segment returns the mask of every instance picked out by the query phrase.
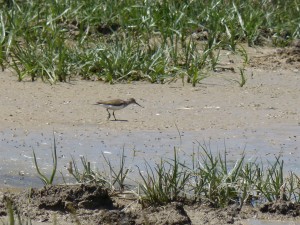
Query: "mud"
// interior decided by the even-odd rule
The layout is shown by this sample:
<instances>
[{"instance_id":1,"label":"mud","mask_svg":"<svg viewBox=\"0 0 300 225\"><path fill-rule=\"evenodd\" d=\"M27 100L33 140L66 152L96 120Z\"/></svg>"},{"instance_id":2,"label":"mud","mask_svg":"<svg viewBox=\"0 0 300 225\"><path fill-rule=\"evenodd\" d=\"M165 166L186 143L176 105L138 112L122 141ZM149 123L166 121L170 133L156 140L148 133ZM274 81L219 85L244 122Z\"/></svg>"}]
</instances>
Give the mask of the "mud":
<instances>
[{"instance_id":1,"label":"mud","mask_svg":"<svg viewBox=\"0 0 300 225\"><path fill-rule=\"evenodd\" d=\"M1 197L0 212L0 216L5 217L7 213L5 202L11 201L15 210L22 218L32 222L34 224L39 222L53 224L54 221L59 221L59 224L127 224L170 224L174 225L193 224L249 224L249 219L265 219L270 218L280 220L296 222L295 218L299 216L300 205L297 203L286 202L284 201L264 204L263 206L255 208L249 205L244 206L242 209L234 205L225 208L217 209L204 204L185 204L178 202L173 202L163 206L154 206L143 208L136 197L130 194L112 193L98 186L78 184L79 185L58 185L48 186L38 189L34 188L26 190L20 193L4 193Z\"/></svg>"}]
</instances>

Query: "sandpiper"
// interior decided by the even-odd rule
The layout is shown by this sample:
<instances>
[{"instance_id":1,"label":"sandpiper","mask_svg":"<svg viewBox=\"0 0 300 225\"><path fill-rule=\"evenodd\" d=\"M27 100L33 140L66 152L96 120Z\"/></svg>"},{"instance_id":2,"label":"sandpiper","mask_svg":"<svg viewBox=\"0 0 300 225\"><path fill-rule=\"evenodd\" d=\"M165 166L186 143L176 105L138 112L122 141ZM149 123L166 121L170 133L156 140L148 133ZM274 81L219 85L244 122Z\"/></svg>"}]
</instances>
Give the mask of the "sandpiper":
<instances>
[{"instance_id":1,"label":"sandpiper","mask_svg":"<svg viewBox=\"0 0 300 225\"><path fill-rule=\"evenodd\" d=\"M112 110L113 111L113 115L115 119L116 120L117 120L114 113L117 110L123 109L124 108L131 104L135 104L143 108L141 105L136 102L134 98L129 98L131 99L125 100L117 99L105 101L98 101L96 104L96 105L100 105L105 108L106 108L107 112L108 112L108 116L107 120L109 120L111 116L109 110Z\"/></svg>"}]
</instances>

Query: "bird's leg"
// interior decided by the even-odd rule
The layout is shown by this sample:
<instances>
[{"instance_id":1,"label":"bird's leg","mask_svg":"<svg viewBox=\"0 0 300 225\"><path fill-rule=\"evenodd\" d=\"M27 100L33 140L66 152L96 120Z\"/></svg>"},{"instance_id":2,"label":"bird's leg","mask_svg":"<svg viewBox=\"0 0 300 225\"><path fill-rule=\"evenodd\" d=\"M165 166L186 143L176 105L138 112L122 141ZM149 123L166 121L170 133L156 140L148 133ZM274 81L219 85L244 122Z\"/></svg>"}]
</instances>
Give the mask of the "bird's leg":
<instances>
[{"instance_id":1,"label":"bird's leg","mask_svg":"<svg viewBox=\"0 0 300 225\"><path fill-rule=\"evenodd\" d=\"M115 119L115 122L117 120L115 116L114 112L113 110L113 115Z\"/></svg>"},{"instance_id":2,"label":"bird's leg","mask_svg":"<svg viewBox=\"0 0 300 225\"><path fill-rule=\"evenodd\" d=\"M109 120L111 115L108 109L107 108L108 116L107 120Z\"/></svg>"}]
</instances>

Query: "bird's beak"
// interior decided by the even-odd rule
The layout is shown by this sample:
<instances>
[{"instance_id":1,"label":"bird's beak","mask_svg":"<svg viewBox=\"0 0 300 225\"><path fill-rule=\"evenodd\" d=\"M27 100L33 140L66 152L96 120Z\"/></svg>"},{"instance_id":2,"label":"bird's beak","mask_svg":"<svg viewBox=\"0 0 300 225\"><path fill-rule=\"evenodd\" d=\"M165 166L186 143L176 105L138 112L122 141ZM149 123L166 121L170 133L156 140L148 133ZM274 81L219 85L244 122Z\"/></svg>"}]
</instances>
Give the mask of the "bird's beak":
<instances>
[{"instance_id":1,"label":"bird's beak","mask_svg":"<svg viewBox=\"0 0 300 225\"><path fill-rule=\"evenodd\" d=\"M142 106L136 102L135 103L135 104L143 108L145 107Z\"/></svg>"}]
</instances>

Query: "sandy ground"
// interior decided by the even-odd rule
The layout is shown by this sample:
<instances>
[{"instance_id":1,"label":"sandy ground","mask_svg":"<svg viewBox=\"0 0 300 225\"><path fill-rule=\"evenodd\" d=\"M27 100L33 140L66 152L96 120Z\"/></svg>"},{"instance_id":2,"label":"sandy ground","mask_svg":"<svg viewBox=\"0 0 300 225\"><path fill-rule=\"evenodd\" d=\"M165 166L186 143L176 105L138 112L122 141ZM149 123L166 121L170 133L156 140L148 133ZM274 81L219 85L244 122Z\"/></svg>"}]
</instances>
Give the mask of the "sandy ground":
<instances>
[{"instance_id":1,"label":"sandy ground","mask_svg":"<svg viewBox=\"0 0 300 225\"><path fill-rule=\"evenodd\" d=\"M239 128L252 129L259 127L267 127L281 124L295 126L299 126L299 95L300 91L299 64L287 64L274 66L273 59L268 65L268 58L262 56L270 54L276 54L276 50L251 49L251 54L262 55L254 59L246 71L247 83L242 89L234 80L239 80L239 73L226 72L212 73L210 77L205 79L194 88L189 84L182 85L181 81L164 85L139 82L135 82L131 84L122 84L110 85L100 82L76 80L66 83L59 83L55 85L39 82L17 82L15 77L9 71L1 72L0 79L1 129L22 129L26 130L63 129L81 130L90 127L102 130L126 131L155 130L161 131L176 130L175 123L180 130L198 131L210 129L227 130ZM129 120L126 122L122 121L114 122L106 120L107 112L98 106L92 105L97 101L117 98L126 99L133 97L145 108L129 107L116 113L118 119ZM234 67L237 65L228 63L235 55L226 55L228 60L224 59L224 64Z\"/></svg>"},{"instance_id":2,"label":"sandy ground","mask_svg":"<svg viewBox=\"0 0 300 225\"><path fill-rule=\"evenodd\" d=\"M300 120L299 116L300 94L300 65L299 54L288 54L289 52L266 48L248 49L251 60L246 72L247 81L245 87L240 87L236 81L240 79L238 71L241 61L238 56L225 52L221 55L223 67L233 67L236 71L211 72L209 77L205 79L195 87L190 84L182 84L181 80L167 84L152 84L145 82L135 82L128 84L119 84L111 85L96 81L73 80L69 83L60 83L53 85L39 81L35 82L17 82L17 78L8 70L0 73L0 95L1 145L14 140L19 142L31 133L48 133L52 131L62 134L98 134L94 138L100 137L102 141L109 140L107 146L113 145L114 139L109 137L115 135L129 135L133 136L143 133L147 135L153 132L157 134L156 142L164 141L159 138L165 133L190 133L197 134L201 139L218 138L231 138L235 135L246 136L251 133L258 141L266 136L270 145L279 146L279 150L284 152L297 163L300 157L299 148ZM132 105L116 113L116 117L122 121L106 121L107 113L105 109L95 105L97 101L117 98L126 99L133 97L145 108ZM3 163L7 154L3 147L1 148ZM12 164L17 171L22 169ZM19 157L14 160L18 163ZM1 168L0 173L6 169ZM126 144L126 139L122 140ZM130 137L127 141L131 141Z\"/></svg>"},{"instance_id":3,"label":"sandy ground","mask_svg":"<svg viewBox=\"0 0 300 225\"><path fill-rule=\"evenodd\" d=\"M164 131L175 130L176 126L183 131L198 131L210 129L227 130L240 128L254 129L260 127L268 127L281 124L295 126L299 126L299 102L300 86L299 69L264 69L254 68L247 68L247 84L241 89L233 79L239 80L239 73L224 72L220 73L215 73L194 88L189 84L182 85L181 81L164 85L139 82L130 84L122 84L110 85L100 82L76 80L69 83L59 83L55 85L39 82L17 82L15 77L8 71L1 73L0 78L1 130L8 129L41 130L48 129L63 130L67 129L78 130L93 128L101 130L128 131L145 130ZM117 98L125 99L133 97L145 108L131 107L116 112L117 119L128 120L127 122L121 121L114 122L106 120L107 116L106 110L93 104L99 100L104 100Z\"/></svg>"}]
</instances>

